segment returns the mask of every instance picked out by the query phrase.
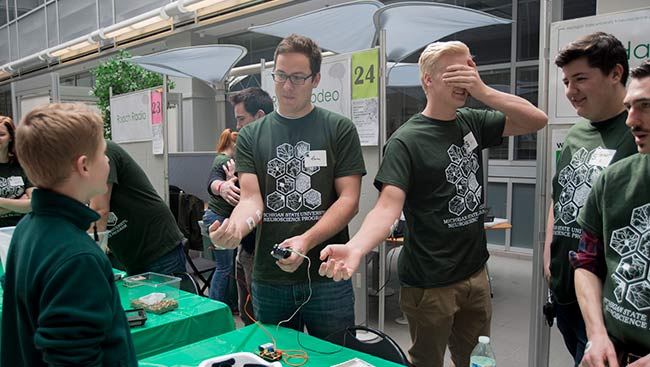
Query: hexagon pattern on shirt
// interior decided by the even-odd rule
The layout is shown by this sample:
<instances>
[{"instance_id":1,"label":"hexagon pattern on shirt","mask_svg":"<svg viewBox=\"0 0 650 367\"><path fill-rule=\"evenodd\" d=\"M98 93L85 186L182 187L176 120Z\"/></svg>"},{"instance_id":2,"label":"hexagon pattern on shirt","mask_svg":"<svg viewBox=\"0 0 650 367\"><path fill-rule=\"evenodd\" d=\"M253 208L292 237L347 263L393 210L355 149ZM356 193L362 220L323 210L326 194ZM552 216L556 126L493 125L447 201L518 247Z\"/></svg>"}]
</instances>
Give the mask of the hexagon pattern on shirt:
<instances>
[{"instance_id":1,"label":"hexagon pattern on shirt","mask_svg":"<svg viewBox=\"0 0 650 367\"><path fill-rule=\"evenodd\" d=\"M25 191L24 189L24 185L11 185L9 179L0 176L0 197L9 198L17 198L23 195Z\"/></svg>"},{"instance_id":2,"label":"hexagon pattern on shirt","mask_svg":"<svg viewBox=\"0 0 650 367\"><path fill-rule=\"evenodd\" d=\"M276 212L286 207L295 212L305 207L313 211L322 204L321 193L313 189L311 183L311 176L319 171L321 167L305 167L304 159L310 150L310 144L301 140L294 146L285 142L275 148L276 156L267 163L267 174L275 179L275 190L266 196L266 206L271 210Z\"/></svg>"},{"instance_id":3,"label":"hexagon pattern on shirt","mask_svg":"<svg viewBox=\"0 0 650 367\"><path fill-rule=\"evenodd\" d=\"M569 165L565 166L558 174L558 182L562 189L558 201L555 205L555 222L560 221L567 225L575 222L580 208L584 205L593 185L600 175L604 168L596 165L590 164L590 159L596 151L604 148L598 147L590 151L588 151L583 147L576 151L573 155Z\"/></svg>"},{"instance_id":4,"label":"hexagon pattern on shirt","mask_svg":"<svg viewBox=\"0 0 650 367\"><path fill-rule=\"evenodd\" d=\"M477 179L476 175L479 169L478 156L474 153L467 151L465 147L452 144L447 151L449 157L451 161L445 170L446 178L448 182L456 187L456 194L449 202L448 206L449 212L457 216L462 215L466 210L473 211L481 204L482 192L482 187Z\"/></svg>"},{"instance_id":5,"label":"hexagon pattern on shirt","mask_svg":"<svg viewBox=\"0 0 650 367\"><path fill-rule=\"evenodd\" d=\"M624 299L640 311L646 311L650 309L650 203L634 208L630 221L630 225L614 230L609 243L609 247L621 256L620 260L611 278L616 285L613 293L619 303Z\"/></svg>"}]
</instances>

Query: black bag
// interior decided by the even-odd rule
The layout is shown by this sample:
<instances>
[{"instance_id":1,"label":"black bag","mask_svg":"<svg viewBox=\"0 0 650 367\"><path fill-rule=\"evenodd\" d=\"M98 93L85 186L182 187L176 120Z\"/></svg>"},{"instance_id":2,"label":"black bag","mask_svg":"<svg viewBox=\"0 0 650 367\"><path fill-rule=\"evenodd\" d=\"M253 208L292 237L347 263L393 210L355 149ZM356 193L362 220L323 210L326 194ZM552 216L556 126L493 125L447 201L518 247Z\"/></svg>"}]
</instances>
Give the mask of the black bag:
<instances>
[{"instance_id":1,"label":"black bag","mask_svg":"<svg viewBox=\"0 0 650 367\"><path fill-rule=\"evenodd\" d=\"M204 201L192 194L187 193L176 186L169 185L170 208L183 235L188 239L190 249L198 251L203 251L203 242L201 234L201 230L198 222L202 220L204 209Z\"/></svg>"}]
</instances>

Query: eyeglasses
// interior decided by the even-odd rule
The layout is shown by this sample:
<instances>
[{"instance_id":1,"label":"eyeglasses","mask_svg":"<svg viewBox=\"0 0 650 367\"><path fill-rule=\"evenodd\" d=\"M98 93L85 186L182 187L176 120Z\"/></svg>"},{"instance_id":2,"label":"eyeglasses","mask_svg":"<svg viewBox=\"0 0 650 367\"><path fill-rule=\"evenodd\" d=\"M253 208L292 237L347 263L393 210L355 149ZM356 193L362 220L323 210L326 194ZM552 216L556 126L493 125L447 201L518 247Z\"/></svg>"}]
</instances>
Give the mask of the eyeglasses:
<instances>
[{"instance_id":1,"label":"eyeglasses","mask_svg":"<svg viewBox=\"0 0 650 367\"><path fill-rule=\"evenodd\" d=\"M278 72L277 73L273 73L271 74L274 81L274 82L279 83L284 83L288 80L294 85L304 85L307 79L313 77L313 74L303 77L304 76L294 75L289 75L284 73Z\"/></svg>"}]
</instances>

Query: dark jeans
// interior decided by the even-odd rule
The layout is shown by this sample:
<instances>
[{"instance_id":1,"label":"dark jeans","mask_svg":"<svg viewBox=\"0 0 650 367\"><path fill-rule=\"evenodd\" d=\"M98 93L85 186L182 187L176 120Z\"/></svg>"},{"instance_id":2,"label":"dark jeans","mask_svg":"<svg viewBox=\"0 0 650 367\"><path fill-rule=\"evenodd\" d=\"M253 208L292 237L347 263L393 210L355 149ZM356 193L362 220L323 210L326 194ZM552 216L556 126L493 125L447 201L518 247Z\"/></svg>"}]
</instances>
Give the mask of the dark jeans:
<instances>
[{"instance_id":1,"label":"dark jeans","mask_svg":"<svg viewBox=\"0 0 650 367\"><path fill-rule=\"evenodd\" d=\"M578 302L565 305L561 305L554 301L554 304L556 312L557 326L563 336L565 344L568 350L574 358L575 366L577 367L581 361L584 354L584 351L587 340L585 325L579 306Z\"/></svg>"},{"instance_id":2,"label":"dark jeans","mask_svg":"<svg viewBox=\"0 0 650 367\"><path fill-rule=\"evenodd\" d=\"M231 310L237 310L237 304L229 296L229 290L232 278L234 280L234 264L235 250L225 249L210 251L212 259L217 263L217 267L213 275L209 289L209 298L228 304ZM208 209L204 212L203 221L206 228L213 224L217 219L221 224L226 218Z\"/></svg>"},{"instance_id":3,"label":"dark jeans","mask_svg":"<svg viewBox=\"0 0 650 367\"><path fill-rule=\"evenodd\" d=\"M145 267L144 272L153 272L161 274L169 274L177 272L186 272L186 257L181 242L179 245L167 253L151 263Z\"/></svg>"},{"instance_id":4,"label":"dark jeans","mask_svg":"<svg viewBox=\"0 0 650 367\"><path fill-rule=\"evenodd\" d=\"M288 322L283 322L281 326L303 331L305 325L310 335L323 339L338 331L354 325L354 295L351 280L338 282L328 281L312 282L312 295L310 301L305 304L297 315ZM307 282L293 285L280 285L253 281L252 288L255 315L260 322L275 325L284 320L288 319L309 296L309 287Z\"/></svg>"}]
</instances>

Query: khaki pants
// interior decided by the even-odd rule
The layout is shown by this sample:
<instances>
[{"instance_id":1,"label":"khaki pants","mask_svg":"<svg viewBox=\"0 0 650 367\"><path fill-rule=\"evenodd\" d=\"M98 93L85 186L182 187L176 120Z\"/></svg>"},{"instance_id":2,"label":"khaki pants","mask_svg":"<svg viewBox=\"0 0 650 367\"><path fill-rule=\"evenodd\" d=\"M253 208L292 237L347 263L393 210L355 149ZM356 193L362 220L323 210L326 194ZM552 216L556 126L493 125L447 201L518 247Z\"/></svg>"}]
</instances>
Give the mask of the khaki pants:
<instances>
[{"instance_id":1,"label":"khaki pants","mask_svg":"<svg viewBox=\"0 0 650 367\"><path fill-rule=\"evenodd\" d=\"M490 290L485 267L467 279L448 286L436 288L401 288L400 299L400 305L408 320L410 336L413 344L409 351L410 362L416 367L442 367L444 363L444 356L447 345L451 353L451 359L457 367L469 366L469 362L471 351L478 342L478 337L482 335L489 336L492 307L491 303Z\"/></svg>"}]
</instances>

